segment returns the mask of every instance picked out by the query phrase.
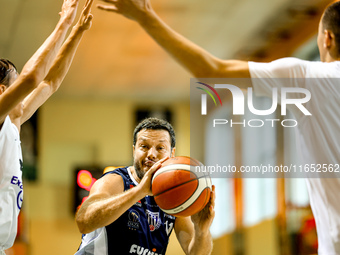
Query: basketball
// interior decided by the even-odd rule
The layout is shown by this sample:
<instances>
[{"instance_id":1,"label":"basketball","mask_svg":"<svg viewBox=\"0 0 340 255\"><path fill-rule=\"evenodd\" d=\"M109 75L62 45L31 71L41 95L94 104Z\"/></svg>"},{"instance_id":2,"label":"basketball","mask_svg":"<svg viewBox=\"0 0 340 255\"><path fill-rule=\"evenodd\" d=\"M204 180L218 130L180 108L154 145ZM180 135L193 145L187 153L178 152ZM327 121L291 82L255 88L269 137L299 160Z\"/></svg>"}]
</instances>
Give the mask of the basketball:
<instances>
[{"instance_id":1,"label":"basketball","mask_svg":"<svg viewBox=\"0 0 340 255\"><path fill-rule=\"evenodd\" d=\"M202 210L209 201L212 187L210 176L205 173L196 172L196 167L202 166L202 163L192 158L183 156L176 157L170 158L163 163L161 168L157 170L152 179L152 191L155 201L164 212L176 216L184 216L182 217L190 216Z\"/></svg>"}]
</instances>

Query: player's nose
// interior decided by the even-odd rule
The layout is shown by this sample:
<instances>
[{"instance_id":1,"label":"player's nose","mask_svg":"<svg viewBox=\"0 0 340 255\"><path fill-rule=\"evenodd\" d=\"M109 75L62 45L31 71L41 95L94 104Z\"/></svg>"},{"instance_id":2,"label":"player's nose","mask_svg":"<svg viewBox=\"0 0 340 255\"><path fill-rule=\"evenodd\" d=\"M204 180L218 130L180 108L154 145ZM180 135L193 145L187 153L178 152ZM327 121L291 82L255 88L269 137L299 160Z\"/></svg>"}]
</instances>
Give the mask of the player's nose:
<instances>
[{"instance_id":1,"label":"player's nose","mask_svg":"<svg viewBox=\"0 0 340 255\"><path fill-rule=\"evenodd\" d=\"M148 151L147 157L150 159L154 160L156 157L157 152L155 148L153 147L151 147Z\"/></svg>"}]
</instances>

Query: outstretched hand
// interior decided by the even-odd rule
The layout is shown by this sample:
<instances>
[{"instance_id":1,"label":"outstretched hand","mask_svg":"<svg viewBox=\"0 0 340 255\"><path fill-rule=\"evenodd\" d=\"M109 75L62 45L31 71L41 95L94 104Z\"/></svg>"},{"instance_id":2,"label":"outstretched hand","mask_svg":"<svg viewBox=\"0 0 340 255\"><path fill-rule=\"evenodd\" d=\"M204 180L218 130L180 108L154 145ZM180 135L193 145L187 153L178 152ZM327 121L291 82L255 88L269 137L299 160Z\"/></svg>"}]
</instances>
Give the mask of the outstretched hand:
<instances>
[{"instance_id":1,"label":"outstretched hand","mask_svg":"<svg viewBox=\"0 0 340 255\"><path fill-rule=\"evenodd\" d=\"M76 15L77 9L79 2L79 0L64 0L61 11L59 14L63 20L64 19L66 20L64 21L70 25L73 23Z\"/></svg>"},{"instance_id":2,"label":"outstretched hand","mask_svg":"<svg viewBox=\"0 0 340 255\"><path fill-rule=\"evenodd\" d=\"M79 19L76 25L84 30L88 30L91 26L92 25L92 21L93 15L89 12L91 12L91 8L94 0L86 0L86 2L82 11Z\"/></svg>"},{"instance_id":3,"label":"outstretched hand","mask_svg":"<svg viewBox=\"0 0 340 255\"><path fill-rule=\"evenodd\" d=\"M107 3L109 5L98 4L97 7L98 8L102 10L118 13L123 15L128 18L133 20L140 21L146 14L148 12L152 10L150 2L150 0L100 0Z\"/></svg>"},{"instance_id":4,"label":"outstretched hand","mask_svg":"<svg viewBox=\"0 0 340 255\"><path fill-rule=\"evenodd\" d=\"M210 199L206 206L199 212L191 216L191 219L194 224L195 228L197 228L204 232L208 231L212 223L215 216L215 209L214 211L215 204L215 200L216 196L215 191L215 187L213 184Z\"/></svg>"}]
</instances>

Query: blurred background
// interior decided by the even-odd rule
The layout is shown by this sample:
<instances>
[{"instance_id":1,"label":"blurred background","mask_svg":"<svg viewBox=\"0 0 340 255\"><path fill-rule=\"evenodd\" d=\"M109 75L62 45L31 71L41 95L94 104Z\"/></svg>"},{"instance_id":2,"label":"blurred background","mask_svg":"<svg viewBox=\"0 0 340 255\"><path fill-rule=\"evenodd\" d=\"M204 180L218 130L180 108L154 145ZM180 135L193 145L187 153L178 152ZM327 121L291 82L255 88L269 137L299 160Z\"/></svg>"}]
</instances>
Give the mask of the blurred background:
<instances>
[{"instance_id":1,"label":"blurred background","mask_svg":"<svg viewBox=\"0 0 340 255\"><path fill-rule=\"evenodd\" d=\"M7 254L51 255L74 254L80 244L81 236L74 221L75 209L88 191L77 184L77 174L84 169L90 171L85 178L98 177L106 166L130 165L132 161L132 131L139 120L147 116L167 118L173 125L177 134L177 155L190 155L193 148L201 161L209 163L209 144L203 139L199 141L190 141L190 74L165 53L136 23L116 14L103 12L93 8L93 26L84 36L69 72L60 89L39 110L21 130L24 158L25 194L17 241ZM225 59L233 58L257 61L269 61L281 57L294 56L308 60L318 60L316 37L319 19L325 7L333 0L211 0L161 1L153 0L152 5L161 18L174 29L216 56ZM304 179L213 179L217 189L216 217L211 230L214 240L213 254L248 255L316 254L317 246L314 221L310 209ZM62 3L62 0L0 0L2 24L0 28L0 56L14 62L19 70L54 29ZM259 146L256 155L266 157L275 164L286 163L294 158L294 135L277 127L269 132L254 134L237 129L229 134L221 150L226 155L220 155L224 160L240 165L246 163L249 157L254 157L253 152L245 143L243 137L257 136ZM183 254L177 242L176 237L172 236L167 255ZM201 136L207 139L208 130ZM85 1L80 1L79 11Z\"/></svg>"}]
</instances>

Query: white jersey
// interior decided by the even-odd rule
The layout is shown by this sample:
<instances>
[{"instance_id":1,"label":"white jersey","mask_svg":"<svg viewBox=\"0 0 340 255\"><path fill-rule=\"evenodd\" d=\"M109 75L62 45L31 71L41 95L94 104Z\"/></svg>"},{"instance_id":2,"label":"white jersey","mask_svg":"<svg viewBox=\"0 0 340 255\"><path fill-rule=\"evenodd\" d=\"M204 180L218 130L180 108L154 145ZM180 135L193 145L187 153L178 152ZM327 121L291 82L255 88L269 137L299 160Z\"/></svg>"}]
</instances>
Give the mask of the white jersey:
<instances>
[{"instance_id":1,"label":"white jersey","mask_svg":"<svg viewBox=\"0 0 340 255\"><path fill-rule=\"evenodd\" d=\"M21 208L23 197L22 170L22 155L19 132L16 126L10 120L9 116L7 116L0 130L0 205L0 251L10 248L13 244L17 233L17 219Z\"/></svg>"},{"instance_id":2,"label":"white jersey","mask_svg":"<svg viewBox=\"0 0 340 255\"><path fill-rule=\"evenodd\" d=\"M295 106L290 109L298 122L298 135L297 139L302 161L308 164L314 163L329 164L340 164L340 62L337 61L329 63L304 61L294 58L285 58L269 63L259 63L249 62L249 69L252 78L308 78L306 79L292 79L280 85L275 79L252 79L255 95L272 97L272 88L280 86L285 87L301 87L310 90L312 99L303 105L311 112L312 116L306 116ZM319 245L318 253L324 255L335 255L340 254L340 180L337 178L306 178L310 199L311 207L315 218Z\"/></svg>"}]
</instances>

